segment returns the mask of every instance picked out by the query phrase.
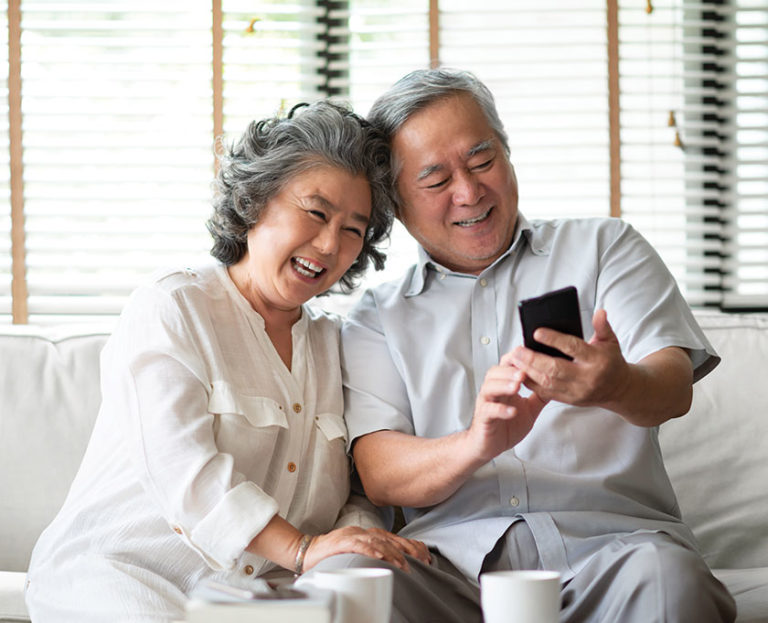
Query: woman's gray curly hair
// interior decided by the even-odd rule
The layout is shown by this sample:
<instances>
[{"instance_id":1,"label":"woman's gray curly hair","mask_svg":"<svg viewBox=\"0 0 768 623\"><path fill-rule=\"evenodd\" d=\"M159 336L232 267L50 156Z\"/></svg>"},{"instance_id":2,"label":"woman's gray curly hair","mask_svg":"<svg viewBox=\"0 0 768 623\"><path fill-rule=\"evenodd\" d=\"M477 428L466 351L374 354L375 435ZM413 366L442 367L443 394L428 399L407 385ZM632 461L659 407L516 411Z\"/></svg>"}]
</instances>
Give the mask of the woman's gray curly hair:
<instances>
[{"instance_id":1,"label":"woman's gray curly hair","mask_svg":"<svg viewBox=\"0 0 768 623\"><path fill-rule=\"evenodd\" d=\"M240 139L224 149L219 158L219 170L214 183L213 213L206 225L214 240L211 255L228 266L240 260L247 252L247 233L258 221L264 207L294 176L319 165L328 165L342 169L353 175L363 174L370 185L372 204L371 214L360 254L339 281L341 292L351 291L372 261L377 271L384 267L385 255L375 246L387 238L392 226L394 202L391 192L389 149L380 131L344 106L326 101L297 105L287 115L251 122Z\"/></svg>"}]
</instances>

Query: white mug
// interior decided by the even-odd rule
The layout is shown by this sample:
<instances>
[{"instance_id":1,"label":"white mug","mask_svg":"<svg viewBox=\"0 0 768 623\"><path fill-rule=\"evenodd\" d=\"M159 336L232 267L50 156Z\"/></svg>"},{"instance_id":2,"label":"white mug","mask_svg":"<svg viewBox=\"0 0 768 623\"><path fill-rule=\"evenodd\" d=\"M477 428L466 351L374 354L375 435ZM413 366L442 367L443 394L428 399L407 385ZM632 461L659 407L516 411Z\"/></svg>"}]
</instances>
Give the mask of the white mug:
<instances>
[{"instance_id":1,"label":"white mug","mask_svg":"<svg viewBox=\"0 0 768 623\"><path fill-rule=\"evenodd\" d=\"M490 571L480 576L482 610L485 623L508 623L512 620L516 623L557 623L559 619L560 601L560 576L558 572L542 570Z\"/></svg>"},{"instance_id":2,"label":"white mug","mask_svg":"<svg viewBox=\"0 0 768 623\"><path fill-rule=\"evenodd\" d=\"M391 570L382 568L347 568L331 570L315 571L303 578L300 584L306 583L315 587L332 591L336 594L334 623L389 623L392 609L393 575Z\"/></svg>"}]
</instances>

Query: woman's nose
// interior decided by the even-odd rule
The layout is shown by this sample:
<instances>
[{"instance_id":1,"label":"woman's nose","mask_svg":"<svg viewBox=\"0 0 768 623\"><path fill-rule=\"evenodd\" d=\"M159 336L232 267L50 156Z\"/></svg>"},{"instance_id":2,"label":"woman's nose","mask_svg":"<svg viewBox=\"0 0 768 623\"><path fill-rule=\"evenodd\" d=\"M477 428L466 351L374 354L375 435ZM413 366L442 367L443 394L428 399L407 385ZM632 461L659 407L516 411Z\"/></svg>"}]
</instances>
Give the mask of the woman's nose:
<instances>
[{"instance_id":1,"label":"woman's nose","mask_svg":"<svg viewBox=\"0 0 768 623\"><path fill-rule=\"evenodd\" d=\"M339 244L339 233L336 228L329 226L325 226L318 233L314 240L314 245L319 251L325 255L333 255L338 252Z\"/></svg>"}]
</instances>

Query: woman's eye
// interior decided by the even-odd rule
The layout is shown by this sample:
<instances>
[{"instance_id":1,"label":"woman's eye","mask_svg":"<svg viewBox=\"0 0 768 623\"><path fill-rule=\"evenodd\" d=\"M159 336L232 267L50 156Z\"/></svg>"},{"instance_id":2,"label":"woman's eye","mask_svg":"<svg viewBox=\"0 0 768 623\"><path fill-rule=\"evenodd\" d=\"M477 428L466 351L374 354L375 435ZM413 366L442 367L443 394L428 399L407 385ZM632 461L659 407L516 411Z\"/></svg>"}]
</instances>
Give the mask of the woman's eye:
<instances>
[{"instance_id":1,"label":"woman's eye","mask_svg":"<svg viewBox=\"0 0 768 623\"><path fill-rule=\"evenodd\" d=\"M308 213L324 221L326 220L326 214L323 212L319 210L309 210Z\"/></svg>"},{"instance_id":2,"label":"woman's eye","mask_svg":"<svg viewBox=\"0 0 768 623\"><path fill-rule=\"evenodd\" d=\"M358 228L354 227L345 228L346 231L353 234L354 236L362 238L363 236L363 231Z\"/></svg>"}]
</instances>

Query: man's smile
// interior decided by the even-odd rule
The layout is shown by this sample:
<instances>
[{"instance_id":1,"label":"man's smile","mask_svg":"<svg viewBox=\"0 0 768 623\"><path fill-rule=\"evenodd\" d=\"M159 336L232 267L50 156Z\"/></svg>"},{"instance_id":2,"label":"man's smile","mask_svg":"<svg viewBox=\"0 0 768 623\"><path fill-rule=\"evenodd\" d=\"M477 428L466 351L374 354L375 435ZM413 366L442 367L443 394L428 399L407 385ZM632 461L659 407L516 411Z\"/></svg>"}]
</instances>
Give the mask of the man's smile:
<instances>
[{"instance_id":1,"label":"man's smile","mask_svg":"<svg viewBox=\"0 0 768 623\"><path fill-rule=\"evenodd\" d=\"M453 222L455 223L453 224L461 227L469 227L481 222L487 219L493 210L493 206L485 212L471 219Z\"/></svg>"}]
</instances>

